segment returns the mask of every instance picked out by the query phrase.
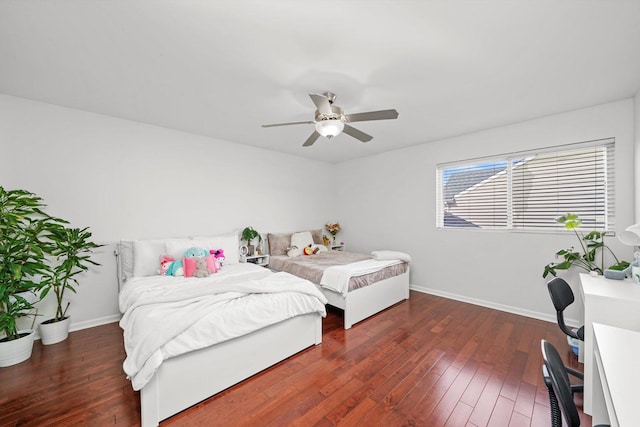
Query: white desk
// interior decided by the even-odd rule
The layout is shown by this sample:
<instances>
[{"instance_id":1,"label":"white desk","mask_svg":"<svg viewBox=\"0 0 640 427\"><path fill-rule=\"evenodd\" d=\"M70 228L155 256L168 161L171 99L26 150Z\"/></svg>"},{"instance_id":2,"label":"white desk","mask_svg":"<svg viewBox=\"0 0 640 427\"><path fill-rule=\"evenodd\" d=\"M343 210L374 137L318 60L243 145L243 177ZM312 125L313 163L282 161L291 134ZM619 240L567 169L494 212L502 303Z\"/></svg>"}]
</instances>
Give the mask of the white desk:
<instances>
[{"instance_id":1,"label":"white desk","mask_svg":"<svg viewBox=\"0 0 640 427\"><path fill-rule=\"evenodd\" d=\"M584 273L580 274L581 292L584 304L585 329L584 350L584 412L592 416L593 388L593 381L597 368L594 362L594 348L593 323L599 323L616 327L640 331L640 285L635 284L632 280L615 280L607 279L602 276L595 277ZM625 351L624 347L616 349L621 352Z\"/></svg>"},{"instance_id":2,"label":"white desk","mask_svg":"<svg viewBox=\"0 0 640 427\"><path fill-rule=\"evenodd\" d=\"M637 369L638 359L640 352L640 332L594 323L593 327L594 339L594 353L593 357L596 367L593 380L593 412L592 416L593 424L608 423L614 427L638 426L638 415L636 385L640 383L640 369Z\"/></svg>"}]
</instances>

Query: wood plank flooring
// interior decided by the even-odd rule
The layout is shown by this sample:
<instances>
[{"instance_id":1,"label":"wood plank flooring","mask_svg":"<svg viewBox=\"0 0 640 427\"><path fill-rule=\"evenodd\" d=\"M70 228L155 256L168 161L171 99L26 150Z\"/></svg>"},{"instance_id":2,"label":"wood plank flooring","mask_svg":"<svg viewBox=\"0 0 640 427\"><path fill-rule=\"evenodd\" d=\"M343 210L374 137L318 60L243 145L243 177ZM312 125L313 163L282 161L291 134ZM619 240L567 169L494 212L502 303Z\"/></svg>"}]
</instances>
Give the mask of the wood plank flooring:
<instances>
[{"instance_id":1,"label":"wood plank flooring","mask_svg":"<svg viewBox=\"0 0 640 427\"><path fill-rule=\"evenodd\" d=\"M540 338L546 338L556 346L569 366L582 369L566 344L566 339L556 324L536 320L412 291L411 298L345 331L342 327L342 312L332 308L323 323L323 344L308 349L213 397L163 422L162 426L407 426L549 426L550 420L547 393L541 378ZM48 346L36 342L32 358L18 365L0 369L0 426L72 426L139 425L139 394L133 391L121 368L124 357L121 329L114 323L71 333L65 342ZM581 413L583 425L590 425L591 418Z\"/></svg>"}]
</instances>

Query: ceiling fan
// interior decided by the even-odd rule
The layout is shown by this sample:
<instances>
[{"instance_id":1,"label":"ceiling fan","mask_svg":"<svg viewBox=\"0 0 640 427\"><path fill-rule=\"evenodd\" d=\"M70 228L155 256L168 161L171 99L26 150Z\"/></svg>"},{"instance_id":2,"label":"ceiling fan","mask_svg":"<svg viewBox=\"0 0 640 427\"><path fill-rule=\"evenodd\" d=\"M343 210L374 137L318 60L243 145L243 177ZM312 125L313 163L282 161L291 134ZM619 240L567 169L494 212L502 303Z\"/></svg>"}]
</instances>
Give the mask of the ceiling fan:
<instances>
[{"instance_id":1,"label":"ceiling fan","mask_svg":"<svg viewBox=\"0 0 640 427\"><path fill-rule=\"evenodd\" d=\"M358 113L345 115L341 108L333 105L336 95L330 92L326 92L323 94L309 94L317 109L315 112L315 120L311 121L307 121L283 123L262 125L262 127L271 127L301 124L315 124L315 130L303 144L304 148L310 146L321 136L331 138L343 132L363 142L369 142L373 137L349 125L349 123L363 121L394 119L398 118L398 112L394 109Z\"/></svg>"}]
</instances>

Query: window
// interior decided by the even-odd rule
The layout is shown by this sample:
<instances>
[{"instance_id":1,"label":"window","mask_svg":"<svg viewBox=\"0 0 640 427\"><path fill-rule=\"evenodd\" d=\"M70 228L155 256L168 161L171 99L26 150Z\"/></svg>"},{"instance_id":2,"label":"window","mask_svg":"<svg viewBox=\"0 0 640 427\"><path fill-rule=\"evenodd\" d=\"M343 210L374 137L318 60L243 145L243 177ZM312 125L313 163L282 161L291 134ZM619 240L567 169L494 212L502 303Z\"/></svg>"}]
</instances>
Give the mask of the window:
<instances>
[{"instance_id":1,"label":"window","mask_svg":"<svg viewBox=\"0 0 640 427\"><path fill-rule=\"evenodd\" d=\"M578 214L586 227L594 229L607 230L613 229L615 224L614 193L614 138L583 143L567 145L546 150L514 153L505 156L437 165L437 226L443 228L462 228L469 227L487 229L540 230L562 229L562 225L555 222L555 218L568 213Z\"/></svg>"}]
</instances>

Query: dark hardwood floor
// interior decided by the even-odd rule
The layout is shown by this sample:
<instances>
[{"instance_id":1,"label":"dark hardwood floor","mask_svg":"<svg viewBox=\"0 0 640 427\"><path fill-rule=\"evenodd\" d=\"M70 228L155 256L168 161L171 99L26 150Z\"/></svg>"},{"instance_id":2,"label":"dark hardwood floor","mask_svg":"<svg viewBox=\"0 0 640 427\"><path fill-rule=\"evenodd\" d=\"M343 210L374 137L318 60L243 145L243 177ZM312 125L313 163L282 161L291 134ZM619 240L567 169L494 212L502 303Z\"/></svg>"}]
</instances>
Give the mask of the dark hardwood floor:
<instances>
[{"instance_id":1,"label":"dark hardwood floor","mask_svg":"<svg viewBox=\"0 0 640 427\"><path fill-rule=\"evenodd\" d=\"M217 395L163 422L161 426L237 426L431 426L550 426L550 418L547 393L541 378L540 338L545 338L555 345L569 366L582 369L566 344L566 338L554 324L412 291L410 299L358 324L348 331L343 330L341 312L332 308L323 323L323 344L308 349ZM124 357L121 329L115 323L71 333L69 339L59 344L43 346L37 340L31 360L12 367L0 368L0 426L139 425L139 394L133 391L121 368ZM590 418L581 413L584 425L590 425Z\"/></svg>"}]
</instances>

